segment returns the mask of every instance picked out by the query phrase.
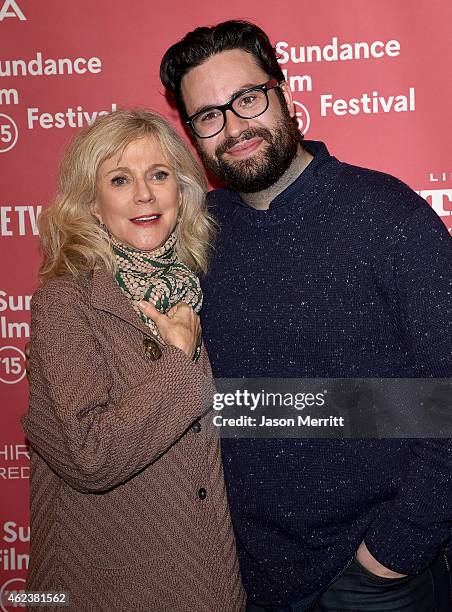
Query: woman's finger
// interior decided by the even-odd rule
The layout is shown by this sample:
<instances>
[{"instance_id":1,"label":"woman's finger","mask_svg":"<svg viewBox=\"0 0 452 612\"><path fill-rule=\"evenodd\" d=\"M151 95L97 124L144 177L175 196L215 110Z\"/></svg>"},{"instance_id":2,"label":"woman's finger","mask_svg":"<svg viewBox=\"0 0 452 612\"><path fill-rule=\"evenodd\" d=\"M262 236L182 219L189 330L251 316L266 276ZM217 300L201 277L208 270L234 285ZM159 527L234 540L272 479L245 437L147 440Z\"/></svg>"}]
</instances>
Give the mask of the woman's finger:
<instances>
[{"instance_id":1,"label":"woman's finger","mask_svg":"<svg viewBox=\"0 0 452 612\"><path fill-rule=\"evenodd\" d=\"M167 313L166 313L169 318L173 318L178 309L179 305L180 304L176 304L169 309Z\"/></svg>"},{"instance_id":2,"label":"woman's finger","mask_svg":"<svg viewBox=\"0 0 452 612\"><path fill-rule=\"evenodd\" d=\"M143 313L157 324L162 321L166 316L159 311L158 311L156 307L152 304L143 300L138 302L138 306Z\"/></svg>"}]
</instances>

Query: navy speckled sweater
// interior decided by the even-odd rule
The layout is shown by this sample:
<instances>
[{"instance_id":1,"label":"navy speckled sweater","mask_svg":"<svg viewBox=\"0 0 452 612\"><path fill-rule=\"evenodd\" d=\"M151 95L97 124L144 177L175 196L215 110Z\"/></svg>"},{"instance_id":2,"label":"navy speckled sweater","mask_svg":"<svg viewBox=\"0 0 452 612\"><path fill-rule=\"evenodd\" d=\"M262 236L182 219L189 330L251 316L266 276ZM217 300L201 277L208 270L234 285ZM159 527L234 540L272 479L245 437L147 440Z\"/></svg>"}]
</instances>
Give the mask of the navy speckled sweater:
<instances>
[{"instance_id":1,"label":"navy speckled sweater","mask_svg":"<svg viewBox=\"0 0 452 612\"><path fill-rule=\"evenodd\" d=\"M397 179L381 173L347 165L330 156L323 143L306 142L315 158L299 178L272 202L268 211L258 211L246 205L235 192L222 189L210 193L209 201L221 227L210 273L204 281L203 332L216 377L450 377L452 373L452 240L440 219L421 198ZM415 573L425 569L449 535L448 521L452 519L452 443L442 440L244 439L222 441L223 459L244 584L251 599L258 602L286 603L324 588L347 563L364 537L373 556L386 566L401 573Z\"/></svg>"}]
</instances>

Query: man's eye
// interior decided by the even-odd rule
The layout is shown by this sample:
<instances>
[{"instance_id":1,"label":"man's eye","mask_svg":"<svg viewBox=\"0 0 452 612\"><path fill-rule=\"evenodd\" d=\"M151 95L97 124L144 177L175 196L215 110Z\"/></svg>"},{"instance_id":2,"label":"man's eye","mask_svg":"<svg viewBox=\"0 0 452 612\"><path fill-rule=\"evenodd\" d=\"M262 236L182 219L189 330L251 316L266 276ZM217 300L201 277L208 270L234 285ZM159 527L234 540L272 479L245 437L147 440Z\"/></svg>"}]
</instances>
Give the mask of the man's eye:
<instances>
[{"instance_id":1,"label":"man's eye","mask_svg":"<svg viewBox=\"0 0 452 612\"><path fill-rule=\"evenodd\" d=\"M239 102L240 106L245 107L251 106L256 102L257 96L256 94L248 94L240 98Z\"/></svg>"},{"instance_id":2,"label":"man's eye","mask_svg":"<svg viewBox=\"0 0 452 612\"><path fill-rule=\"evenodd\" d=\"M111 181L112 184L116 186L120 186L126 184L127 180L128 179L124 176L115 176Z\"/></svg>"},{"instance_id":3,"label":"man's eye","mask_svg":"<svg viewBox=\"0 0 452 612\"><path fill-rule=\"evenodd\" d=\"M199 116L198 120L202 122L207 122L216 120L221 114L220 110L214 109L213 109Z\"/></svg>"}]
</instances>

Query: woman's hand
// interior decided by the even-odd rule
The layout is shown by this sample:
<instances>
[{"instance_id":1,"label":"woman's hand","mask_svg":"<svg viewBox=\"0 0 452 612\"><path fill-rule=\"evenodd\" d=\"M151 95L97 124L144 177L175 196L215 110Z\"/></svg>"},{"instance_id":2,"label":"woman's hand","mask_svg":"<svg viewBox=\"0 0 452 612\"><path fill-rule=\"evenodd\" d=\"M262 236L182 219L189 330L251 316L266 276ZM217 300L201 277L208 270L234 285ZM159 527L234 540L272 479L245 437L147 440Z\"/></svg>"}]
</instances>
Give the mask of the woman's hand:
<instances>
[{"instance_id":1,"label":"woman's hand","mask_svg":"<svg viewBox=\"0 0 452 612\"><path fill-rule=\"evenodd\" d=\"M184 352L191 360L197 347L200 343L201 337L201 328L199 316L194 311L192 307L185 303L181 302L169 310L167 314L162 314L149 302L142 301L137 304L144 314L154 321L162 338L166 344L175 346Z\"/></svg>"}]
</instances>

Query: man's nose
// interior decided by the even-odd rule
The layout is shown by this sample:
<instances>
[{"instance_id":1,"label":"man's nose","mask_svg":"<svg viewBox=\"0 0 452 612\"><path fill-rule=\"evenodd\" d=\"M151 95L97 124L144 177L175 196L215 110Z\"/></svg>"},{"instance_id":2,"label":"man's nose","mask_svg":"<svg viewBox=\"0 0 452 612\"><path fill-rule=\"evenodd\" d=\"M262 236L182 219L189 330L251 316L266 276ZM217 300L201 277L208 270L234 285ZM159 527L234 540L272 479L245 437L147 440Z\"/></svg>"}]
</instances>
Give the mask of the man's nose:
<instances>
[{"instance_id":1,"label":"man's nose","mask_svg":"<svg viewBox=\"0 0 452 612\"><path fill-rule=\"evenodd\" d=\"M226 136L234 137L238 136L249 127L249 119L243 118L238 116L228 109L225 114L225 126L224 130Z\"/></svg>"}]
</instances>

